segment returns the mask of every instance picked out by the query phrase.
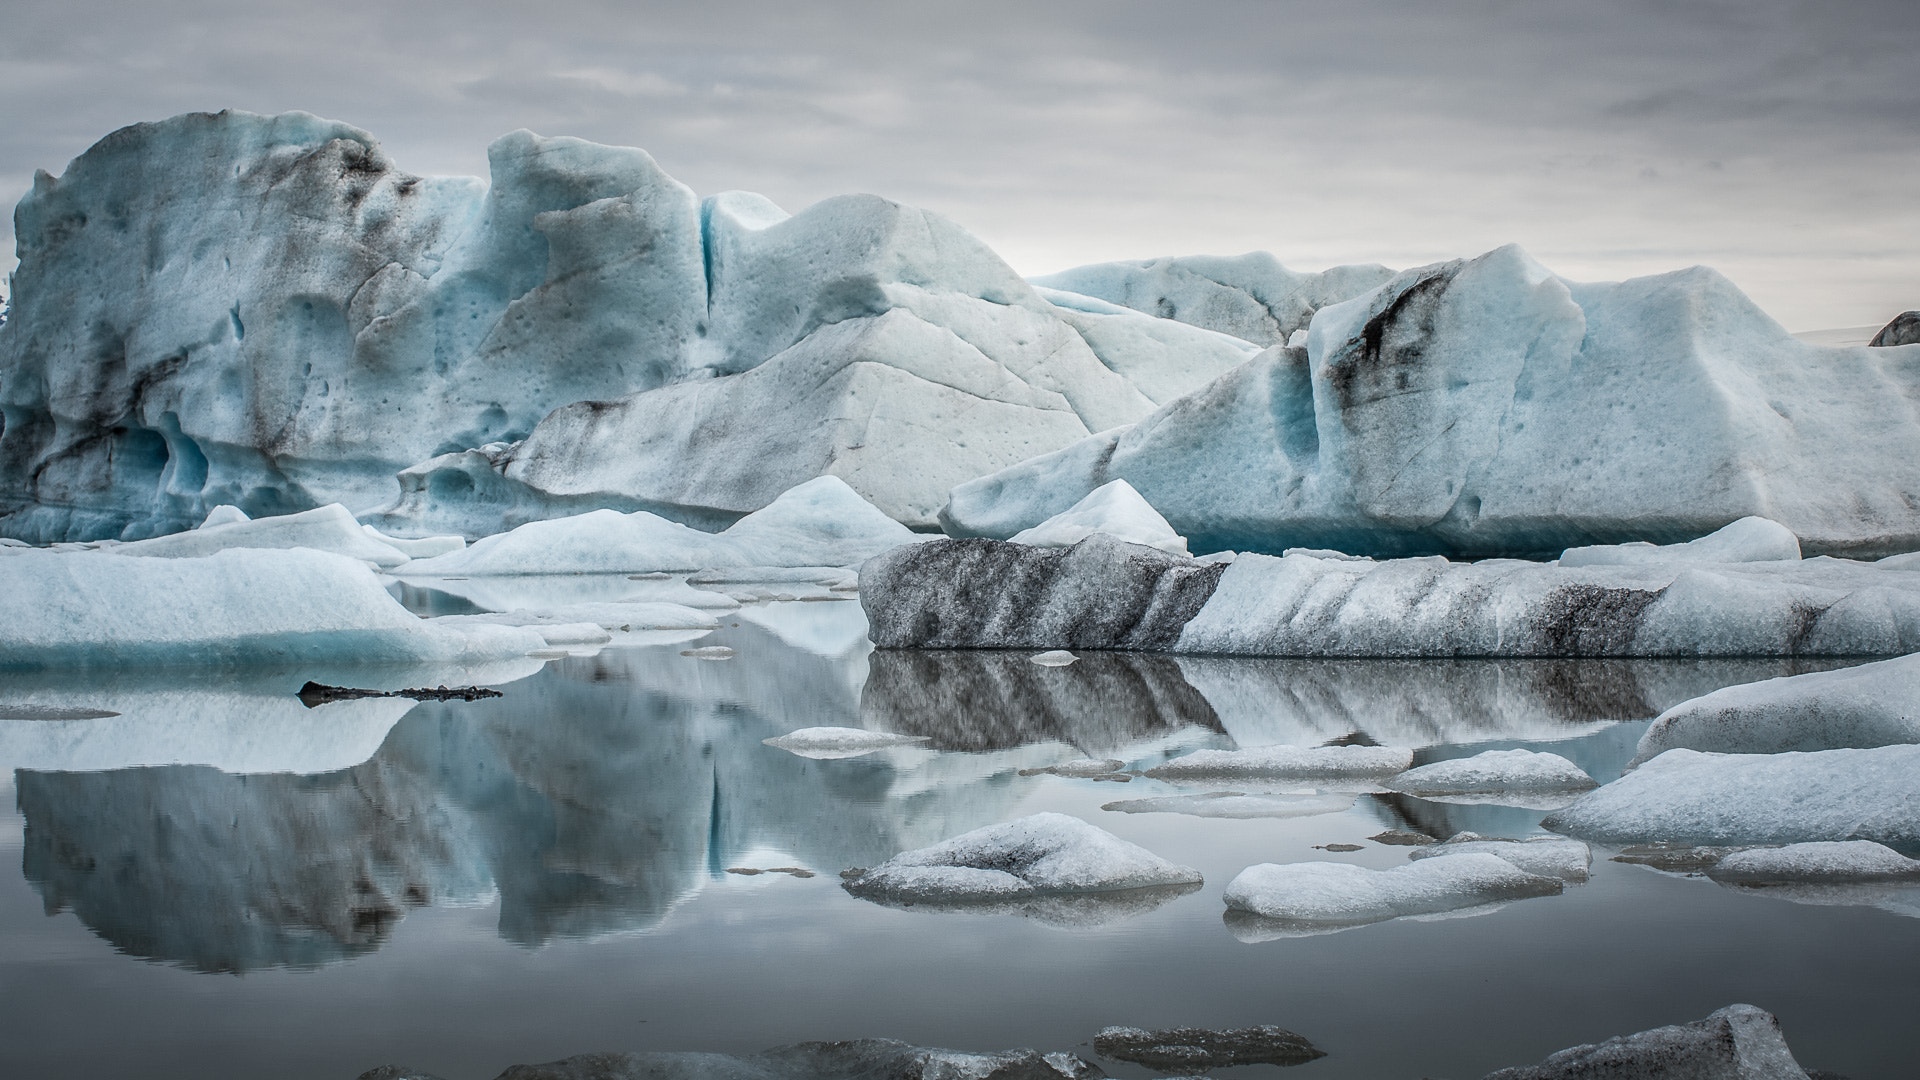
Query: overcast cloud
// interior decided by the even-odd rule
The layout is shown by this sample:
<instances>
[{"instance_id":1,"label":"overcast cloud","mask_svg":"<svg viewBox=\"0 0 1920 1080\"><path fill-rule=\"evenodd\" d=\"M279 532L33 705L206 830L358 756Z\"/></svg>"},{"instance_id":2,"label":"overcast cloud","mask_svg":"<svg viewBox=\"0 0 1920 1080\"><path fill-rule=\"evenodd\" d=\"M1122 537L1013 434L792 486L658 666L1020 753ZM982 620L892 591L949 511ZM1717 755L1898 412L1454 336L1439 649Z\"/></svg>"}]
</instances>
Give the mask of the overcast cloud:
<instances>
[{"instance_id":1,"label":"overcast cloud","mask_svg":"<svg viewBox=\"0 0 1920 1080\"><path fill-rule=\"evenodd\" d=\"M1301 269L1365 260L1404 267L1517 242L1567 277L1603 280L1705 263L1724 271L1792 330L1882 323L1920 298L1920 4L1888 3L1274 3L621 4L558 0L460 5L359 0L314 3L13 1L0 14L0 195L10 206L40 167L55 172L110 129L194 109L307 110L369 129L410 172L486 174L485 144L514 127L643 147L696 191L758 190L793 210L838 192L869 191L942 212L983 238L1025 274L1107 259L1267 249Z\"/></svg>"}]
</instances>

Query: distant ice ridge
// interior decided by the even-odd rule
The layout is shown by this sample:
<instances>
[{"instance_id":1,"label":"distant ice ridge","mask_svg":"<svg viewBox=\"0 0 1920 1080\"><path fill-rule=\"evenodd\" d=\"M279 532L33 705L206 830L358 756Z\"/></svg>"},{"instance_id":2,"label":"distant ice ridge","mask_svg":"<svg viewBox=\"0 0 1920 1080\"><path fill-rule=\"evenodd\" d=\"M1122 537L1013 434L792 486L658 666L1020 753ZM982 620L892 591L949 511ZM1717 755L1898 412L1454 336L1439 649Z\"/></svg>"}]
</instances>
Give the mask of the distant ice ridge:
<instances>
[{"instance_id":1,"label":"distant ice ridge","mask_svg":"<svg viewBox=\"0 0 1920 1080\"><path fill-rule=\"evenodd\" d=\"M352 661L379 663L479 663L520 658L547 645L533 630L492 625L453 627L419 619L393 599L366 565L338 555L302 549L279 551L229 549L201 558L141 558L103 552L23 551L0 558L0 595L7 597L9 615L0 625L0 669L156 667Z\"/></svg>"},{"instance_id":2,"label":"distant ice ridge","mask_svg":"<svg viewBox=\"0 0 1920 1080\"><path fill-rule=\"evenodd\" d=\"M1549 556L1576 545L1689 541L1753 514L1775 520L1814 554L1880 555L1920 548L1920 369L1909 346L1824 348L1793 339L1723 277L1703 267L1619 283L1581 284L1559 278L1513 246L1480 256L1408 270L1366 292L1315 309L1302 346L1289 346L1277 320L1262 354L1135 423L958 486L941 516L950 533L1004 538L1051 516L1112 479L1126 479L1199 551L1327 548L1374 555ZM1114 298L1161 295L1180 318L1180 289L1148 280L1174 276L1170 269L1090 269L1085 280L1041 279L1046 285ZM1192 277L1195 288L1230 298L1256 322L1260 311L1239 292Z\"/></svg>"}]
</instances>

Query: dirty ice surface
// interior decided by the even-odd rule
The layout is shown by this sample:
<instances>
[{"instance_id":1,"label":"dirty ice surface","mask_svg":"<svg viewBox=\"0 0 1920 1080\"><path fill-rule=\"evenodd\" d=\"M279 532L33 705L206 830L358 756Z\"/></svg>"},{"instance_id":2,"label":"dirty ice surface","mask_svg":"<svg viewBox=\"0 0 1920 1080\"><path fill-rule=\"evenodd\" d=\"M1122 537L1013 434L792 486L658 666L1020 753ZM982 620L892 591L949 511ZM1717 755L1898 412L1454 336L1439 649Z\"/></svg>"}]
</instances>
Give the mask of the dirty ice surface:
<instances>
[{"instance_id":1,"label":"dirty ice surface","mask_svg":"<svg viewBox=\"0 0 1920 1080\"><path fill-rule=\"evenodd\" d=\"M594 604L676 603L714 625L656 645L624 640L487 666L262 666L224 675L165 669L8 674L0 684L0 868L0 945L0 1075L250 1075L341 1080L395 1060L455 1080L485 1080L509 1065L605 1049L749 1054L812 1040L887 1038L969 1052L1080 1046L1108 1028L1286 1028L1327 1054L1305 1066L1317 1078L1475 1075L1751 1000L1781 1017L1801 1062L1860 1080L1903 1075L1920 942L1920 909L1904 876L1837 884L1736 885L1614 861L1613 841L1546 836L1538 809L1433 801L1384 787L1398 772L1515 749L1558 755L1604 786L1618 783L1652 717L1719 687L1813 670L1793 661L1287 661L1082 652L1071 666L1035 665L1031 652L873 652L854 599L740 602L669 575L393 583L415 613L456 617L511 607L586 615ZM1074 820L1205 882L978 905L872 903L847 891L841 874L1032 818ZM1429 891L1372 888L1380 921L1290 928L1229 911L1229 882L1259 865L1328 866L1358 882L1437 881ZM378 690L477 682L504 696L473 702L369 698L306 708L295 695L306 680ZM1175 783L1141 773L1207 753L1230 762L1366 762L1361 770L1273 770ZM905 741L858 756L806 755L766 743L822 727ZM1086 1051L1110 1076L1144 1079L1145 1067ZM1396 847L1369 838L1402 833L1455 842ZM1775 863L1825 865L1781 846Z\"/></svg>"}]
</instances>

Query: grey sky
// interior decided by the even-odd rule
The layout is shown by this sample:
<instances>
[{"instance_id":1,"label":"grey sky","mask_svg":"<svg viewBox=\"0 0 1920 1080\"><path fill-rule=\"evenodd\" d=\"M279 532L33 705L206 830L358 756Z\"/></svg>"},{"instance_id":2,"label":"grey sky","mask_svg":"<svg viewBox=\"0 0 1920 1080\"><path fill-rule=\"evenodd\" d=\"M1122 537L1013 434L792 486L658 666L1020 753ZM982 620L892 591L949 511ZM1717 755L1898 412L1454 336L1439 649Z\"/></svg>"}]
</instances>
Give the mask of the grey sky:
<instances>
[{"instance_id":1,"label":"grey sky","mask_svg":"<svg viewBox=\"0 0 1920 1080\"><path fill-rule=\"evenodd\" d=\"M841 191L869 191L938 210L982 237L1025 274L1107 259L1267 249L1301 269L1362 260L1407 266L1517 242L1569 278L1609 279L1705 263L1724 271L1792 330L1881 323L1920 297L1920 4L1783 2L1167 3L614 4L559 0L449 4L8 0L0 23L0 198L11 206L39 167L55 172L104 133L125 124L197 109L306 110L366 127L411 172L485 174L485 144L513 127L643 147L695 190L757 189L792 210Z\"/></svg>"}]
</instances>

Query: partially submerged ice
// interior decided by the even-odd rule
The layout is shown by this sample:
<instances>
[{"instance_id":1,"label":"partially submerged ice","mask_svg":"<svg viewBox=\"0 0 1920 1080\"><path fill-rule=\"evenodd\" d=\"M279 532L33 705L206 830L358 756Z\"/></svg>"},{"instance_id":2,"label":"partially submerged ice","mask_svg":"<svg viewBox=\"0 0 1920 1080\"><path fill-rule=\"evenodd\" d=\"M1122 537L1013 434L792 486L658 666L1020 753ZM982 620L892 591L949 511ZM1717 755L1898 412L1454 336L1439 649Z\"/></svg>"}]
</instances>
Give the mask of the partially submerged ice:
<instances>
[{"instance_id":1,"label":"partially submerged ice","mask_svg":"<svg viewBox=\"0 0 1920 1080\"><path fill-rule=\"evenodd\" d=\"M1910 849L1920 845L1920 744L1872 748L1765 754L1713 754L1673 748L1544 819L1544 828L1594 842L1620 844L1655 842L1732 846L1864 839Z\"/></svg>"},{"instance_id":2,"label":"partially submerged ice","mask_svg":"<svg viewBox=\"0 0 1920 1080\"><path fill-rule=\"evenodd\" d=\"M1882 844L1864 840L1795 843L1773 848L1756 848L1730 853L1707 869L1708 876L1719 882L1746 885L1920 881L1920 860L1911 859Z\"/></svg>"},{"instance_id":3,"label":"partially submerged ice","mask_svg":"<svg viewBox=\"0 0 1920 1080\"><path fill-rule=\"evenodd\" d=\"M1202 879L1197 871L1170 862L1069 815L1047 812L975 830L928 848L902 853L848 880L845 887L856 895L896 903L944 903L993 902L1072 893L1102 893L1158 887L1199 885Z\"/></svg>"},{"instance_id":4,"label":"partially submerged ice","mask_svg":"<svg viewBox=\"0 0 1920 1080\"><path fill-rule=\"evenodd\" d=\"M1675 747L1719 753L1766 754L1920 743L1920 654L1831 671L1811 673L1731 686L1678 704L1660 714L1638 743L1634 764L1644 763Z\"/></svg>"},{"instance_id":5,"label":"partially submerged ice","mask_svg":"<svg viewBox=\"0 0 1920 1080\"><path fill-rule=\"evenodd\" d=\"M1774 1016L1750 1004L1729 1005L1698 1021L1650 1030L1563 1050L1534 1065L1506 1068L1488 1075L1484 1080L1597 1080L1601 1078L1672 1077L1710 1077L1716 1080L1807 1080L1808 1074L1795 1060Z\"/></svg>"},{"instance_id":6,"label":"partially submerged ice","mask_svg":"<svg viewBox=\"0 0 1920 1080\"><path fill-rule=\"evenodd\" d=\"M1362 925L1407 916L1436 915L1562 892L1564 884L1561 878L1530 873L1494 854L1467 851L1378 871L1346 863L1320 862L1252 865L1229 882L1224 895L1228 909L1266 922L1240 927L1251 937L1274 936Z\"/></svg>"},{"instance_id":7,"label":"partially submerged ice","mask_svg":"<svg viewBox=\"0 0 1920 1080\"><path fill-rule=\"evenodd\" d=\"M1439 761L1408 770L1383 782L1390 789L1422 797L1443 796L1481 796L1488 802L1498 802L1506 795L1539 795L1578 792L1598 786L1591 776L1566 758L1550 753L1515 749L1488 751L1469 757Z\"/></svg>"},{"instance_id":8,"label":"partially submerged ice","mask_svg":"<svg viewBox=\"0 0 1920 1080\"><path fill-rule=\"evenodd\" d=\"M6 596L10 614L0 625L0 669L30 669L335 662L472 664L519 658L547 644L535 630L494 625L450 626L418 618L393 599L365 563L325 552L230 549L202 558L141 558L102 552L23 552L0 558L0 595Z\"/></svg>"},{"instance_id":9,"label":"partially submerged ice","mask_svg":"<svg viewBox=\"0 0 1920 1080\"><path fill-rule=\"evenodd\" d=\"M1404 271L1373 290L1315 310L1302 347L1275 336L1262 354L1140 421L957 487L941 518L955 534L1005 537L1044 520L1114 478L1128 480L1197 550L1331 548L1355 553L1549 557L1577 545L1689 541L1753 514L1782 523L1813 554L1877 555L1919 548L1920 370L1910 349L1825 348L1796 341L1722 276L1702 267L1618 283L1580 284L1557 277L1514 246L1475 257ZM1054 287L1090 289L1091 283L1047 279Z\"/></svg>"},{"instance_id":10,"label":"partially submerged ice","mask_svg":"<svg viewBox=\"0 0 1920 1080\"><path fill-rule=\"evenodd\" d=\"M795 730L785 735L761 740L765 745L788 751L800 757L819 759L841 759L863 756L884 749L905 746L917 746L928 741L928 737L837 726L817 726Z\"/></svg>"},{"instance_id":11,"label":"partially submerged ice","mask_svg":"<svg viewBox=\"0 0 1920 1080\"><path fill-rule=\"evenodd\" d=\"M1492 839L1463 834L1438 844L1414 847L1408 854L1411 861L1475 852L1494 855L1528 873L1557 878L1570 883L1585 882L1590 876L1591 852L1585 843L1558 837L1531 837L1524 839Z\"/></svg>"}]
</instances>

